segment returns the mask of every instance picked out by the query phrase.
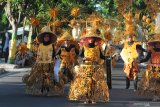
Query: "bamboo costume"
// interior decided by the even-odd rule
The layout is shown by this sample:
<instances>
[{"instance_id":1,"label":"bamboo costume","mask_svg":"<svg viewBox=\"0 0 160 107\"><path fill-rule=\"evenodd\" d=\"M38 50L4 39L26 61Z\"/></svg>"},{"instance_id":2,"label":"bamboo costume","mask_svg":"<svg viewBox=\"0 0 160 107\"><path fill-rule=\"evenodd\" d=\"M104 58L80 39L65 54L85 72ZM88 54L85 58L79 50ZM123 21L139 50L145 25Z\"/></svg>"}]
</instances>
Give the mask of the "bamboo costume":
<instances>
[{"instance_id":1,"label":"bamboo costume","mask_svg":"<svg viewBox=\"0 0 160 107\"><path fill-rule=\"evenodd\" d=\"M144 50L141 45L137 42L132 39L136 36L136 29L135 25L133 21L133 16L131 12L124 14L123 16L125 19L125 30L124 34L128 39L124 44L124 46L120 54L124 62L124 72L126 75L126 88L127 90L130 86L130 80L134 80L134 91L138 90L137 89L138 75L139 71L140 73L138 65L136 61L138 59L139 55L138 49L139 50L142 52L145 52L145 48Z\"/></svg>"},{"instance_id":2,"label":"bamboo costume","mask_svg":"<svg viewBox=\"0 0 160 107\"><path fill-rule=\"evenodd\" d=\"M132 17L132 13L129 12L129 13L124 14L123 16L125 20L125 30L124 34L129 40L124 43L124 46L120 54L124 62L124 72L126 75L126 88L127 90L130 86L130 80L134 80L134 88L136 91L137 87L138 77L139 70L138 65L135 61L138 57L138 53L136 48L138 44L138 42L133 41L133 36L135 36L136 32L134 31L136 31Z\"/></svg>"},{"instance_id":3,"label":"bamboo costume","mask_svg":"<svg viewBox=\"0 0 160 107\"><path fill-rule=\"evenodd\" d=\"M111 63L113 68L116 64L116 59L114 55L116 52L116 48L115 48L112 46L107 47L107 45L105 51L105 56L108 56L112 57Z\"/></svg>"},{"instance_id":4,"label":"bamboo costume","mask_svg":"<svg viewBox=\"0 0 160 107\"><path fill-rule=\"evenodd\" d=\"M66 31L59 40L59 42L63 42L63 44L61 45L56 53L56 55L58 55L60 59L60 63L59 74L60 79L64 81L64 83L68 81L71 81L73 79L73 75L72 70L74 67L74 66L78 64L78 57L77 57L79 53L79 51L76 46L77 45L73 44L73 40L74 40L73 38L68 31Z\"/></svg>"},{"instance_id":5,"label":"bamboo costume","mask_svg":"<svg viewBox=\"0 0 160 107\"><path fill-rule=\"evenodd\" d=\"M60 77L66 78L68 80L72 80L73 78L72 68L74 68L74 66L78 64L77 60L77 56L79 52L80 51L76 49L75 45L71 44L69 47L63 46L62 45L57 53L58 56L59 54L61 62L60 67L60 72L59 70Z\"/></svg>"},{"instance_id":6,"label":"bamboo costume","mask_svg":"<svg viewBox=\"0 0 160 107\"><path fill-rule=\"evenodd\" d=\"M26 43L22 42L22 44L21 42L17 48L18 48L18 51L15 57L15 64L19 65L20 67L29 66L33 65L33 56L32 52L30 52L27 48L27 47Z\"/></svg>"},{"instance_id":7,"label":"bamboo costume","mask_svg":"<svg viewBox=\"0 0 160 107\"><path fill-rule=\"evenodd\" d=\"M103 63L104 56L102 54L100 50L100 46L99 45L95 45L95 41L94 43L89 43L89 44L84 46L82 50L80 55L84 58L83 64L80 64L80 66L76 66L74 72L74 78L72 82L71 80L71 84L69 92L69 100L79 101L90 102L105 102L109 101L109 92L106 80ZM98 40L100 44L101 39L98 37L88 37L88 39L91 38L95 40L97 42ZM91 36L92 36L94 32L90 32L89 34ZM82 37L81 40L83 39ZM90 29L88 30L90 31ZM85 41L84 39L83 41Z\"/></svg>"},{"instance_id":8,"label":"bamboo costume","mask_svg":"<svg viewBox=\"0 0 160 107\"><path fill-rule=\"evenodd\" d=\"M140 72L138 65L138 63L134 60L137 60L139 56L139 52L141 51L142 52L146 52L146 50L142 48L142 47L139 42L133 41L128 41L124 43L124 46L120 54L124 62L124 72L126 75L126 88L127 90L130 86L130 80L134 80L134 90L137 90L138 77L138 73Z\"/></svg>"},{"instance_id":9,"label":"bamboo costume","mask_svg":"<svg viewBox=\"0 0 160 107\"><path fill-rule=\"evenodd\" d=\"M138 91L139 95L144 95L150 97L152 97L154 101L160 100L160 38L159 40L160 36L159 34L155 34L157 35L154 35L154 39L156 40L150 40L148 44L151 48L148 53L145 59L140 60L140 63L148 61L150 58L150 61L145 72L143 73L142 78L139 84ZM158 43L158 47L157 45Z\"/></svg>"},{"instance_id":10,"label":"bamboo costume","mask_svg":"<svg viewBox=\"0 0 160 107\"><path fill-rule=\"evenodd\" d=\"M138 64L134 61L137 57L138 59L138 54L136 46L140 43L136 42L133 42L133 43L129 45L129 43L127 42L124 43L124 48L122 50L121 55L123 60L125 64L124 65L124 71L126 75L130 80L134 80L137 76L139 72Z\"/></svg>"},{"instance_id":11,"label":"bamboo costume","mask_svg":"<svg viewBox=\"0 0 160 107\"><path fill-rule=\"evenodd\" d=\"M37 38L40 43L37 54L36 62L32 67L31 73L29 75L25 75L23 79L23 80L26 84L26 92L27 94L36 95L48 96L63 95L63 85L61 85L55 82L54 77L54 73L53 69L54 63L53 65L54 59L53 61L54 55L54 51L53 44L56 40L56 35L53 34L48 27L44 27L43 29L42 27L42 33L39 34ZM48 38L49 38L49 41L46 42L45 39Z\"/></svg>"}]
</instances>

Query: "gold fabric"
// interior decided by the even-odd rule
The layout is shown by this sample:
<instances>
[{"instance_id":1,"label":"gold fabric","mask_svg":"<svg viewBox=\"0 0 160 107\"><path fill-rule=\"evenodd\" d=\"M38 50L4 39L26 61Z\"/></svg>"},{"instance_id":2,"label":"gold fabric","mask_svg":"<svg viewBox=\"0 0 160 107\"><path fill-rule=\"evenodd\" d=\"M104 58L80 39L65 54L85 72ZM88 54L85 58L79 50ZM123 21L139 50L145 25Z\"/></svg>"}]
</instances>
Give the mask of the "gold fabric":
<instances>
[{"instance_id":1,"label":"gold fabric","mask_svg":"<svg viewBox=\"0 0 160 107\"><path fill-rule=\"evenodd\" d=\"M137 57L138 59L138 53L136 49L136 47L139 43L140 42L135 42L131 45L127 45L129 44L126 42L124 44L124 48L122 50L120 54L125 64L124 65L124 72L129 79L132 80L136 78L139 72L138 64L134 61Z\"/></svg>"},{"instance_id":2,"label":"gold fabric","mask_svg":"<svg viewBox=\"0 0 160 107\"><path fill-rule=\"evenodd\" d=\"M135 42L131 45L127 45L129 44L126 42L124 44L124 48L122 50L120 54L122 58L126 65L127 64L131 64L134 60L134 59L138 58L138 53L136 49L136 47L139 43L140 42Z\"/></svg>"},{"instance_id":3,"label":"gold fabric","mask_svg":"<svg viewBox=\"0 0 160 107\"><path fill-rule=\"evenodd\" d=\"M52 58L53 50L52 44L46 46L42 44L40 44L38 50L36 62L39 63L51 63L52 62Z\"/></svg>"},{"instance_id":4,"label":"gold fabric","mask_svg":"<svg viewBox=\"0 0 160 107\"><path fill-rule=\"evenodd\" d=\"M71 100L86 101L88 99L93 100L97 102L105 102L109 101L109 92L108 87L106 81L104 70L102 65L88 65L82 64L78 67L78 71L75 69L77 72L75 72L74 79L71 83L69 93L69 100Z\"/></svg>"},{"instance_id":5,"label":"gold fabric","mask_svg":"<svg viewBox=\"0 0 160 107\"><path fill-rule=\"evenodd\" d=\"M109 100L109 92L107 84L103 65L100 64L102 63L98 63L101 61L100 58L99 46L97 46L93 48L84 47L84 57L86 58L87 62L85 60L85 64L82 64L79 66L78 67L76 66L73 72L74 72L74 78L71 82L69 93L69 100L85 101L90 100L98 102L108 102ZM88 61L91 62L91 63L88 63ZM93 63L94 62L99 62L97 63Z\"/></svg>"},{"instance_id":6,"label":"gold fabric","mask_svg":"<svg viewBox=\"0 0 160 107\"><path fill-rule=\"evenodd\" d=\"M94 63L95 62L99 64L105 63L104 62L104 61L100 59L100 50L99 46L95 46L94 48L90 48L86 46L84 46L84 51L85 49L84 54L84 55L86 59L86 61L90 61Z\"/></svg>"},{"instance_id":7,"label":"gold fabric","mask_svg":"<svg viewBox=\"0 0 160 107\"><path fill-rule=\"evenodd\" d=\"M139 84L138 91L139 94L142 95L153 97L156 96L160 97L160 59L159 61L160 56L160 52L158 52L152 51L151 58L151 60L150 64L148 64L146 71L143 73L142 78Z\"/></svg>"},{"instance_id":8,"label":"gold fabric","mask_svg":"<svg viewBox=\"0 0 160 107\"><path fill-rule=\"evenodd\" d=\"M135 80L138 75L138 74L140 71L138 65L134 60L132 63L133 64L124 64L124 72L125 72L127 77L131 80Z\"/></svg>"},{"instance_id":9,"label":"gold fabric","mask_svg":"<svg viewBox=\"0 0 160 107\"><path fill-rule=\"evenodd\" d=\"M66 82L70 81L71 77L69 76L73 76L73 70L72 72L73 67L74 67L72 62L61 61L59 73L60 80L64 82L62 83L68 83ZM63 70L68 70L66 71L67 73L66 74L62 73L65 71ZM69 74L71 75L68 75Z\"/></svg>"},{"instance_id":10,"label":"gold fabric","mask_svg":"<svg viewBox=\"0 0 160 107\"><path fill-rule=\"evenodd\" d=\"M84 29L82 32L80 39L82 39L88 37L94 37L102 39L101 36L97 31L97 29L89 27L89 28Z\"/></svg>"},{"instance_id":11,"label":"gold fabric","mask_svg":"<svg viewBox=\"0 0 160 107\"><path fill-rule=\"evenodd\" d=\"M143 73L142 78L139 84L138 89L138 94L141 95L152 97L156 96L160 97L160 64L155 65L157 66L150 64L147 66L147 70Z\"/></svg>"},{"instance_id":12,"label":"gold fabric","mask_svg":"<svg viewBox=\"0 0 160 107\"><path fill-rule=\"evenodd\" d=\"M106 52L105 55L107 56L111 56L112 57L115 53L116 50L114 50L116 49L112 47L108 47ZM116 63L116 60L114 56L111 61L112 65L112 67L114 67Z\"/></svg>"},{"instance_id":13,"label":"gold fabric","mask_svg":"<svg viewBox=\"0 0 160 107\"><path fill-rule=\"evenodd\" d=\"M69 51L71 52L68 52L64 49L66 48L61 48L61 53L60 57L63 63L64 62L75 62L76 59L77 61L76 52L75 54L75 49L73 48Z\"/></svg>"},{"instance_id":14,"label":"gold fabric","mask_svg":"<svg viewBox=\"0 0 160 107\"><path fill-rule=\"evenodd\" d=\"M72 78L67 76L69 75L65 75L61 72L63 72L63 70L67 70L71 77L72 75L72 68L76 65L78 64L77 57L75 51L75 49L73 48L69 51L71 52L68 52L64 49L66 48L61 48L61 52L60 56L61 60L60 68L59 75L61 78L60 79L65 82L63 83L66 83L66 81L71 79Z\"/></svg>"},{"instance_id":15,"label":"gold fabric","mask_svg":"<svg viewBox=\"0 0 160 107\"><path fill-rule=\"evenodd\" d=\"M31 72L29 75L25 76L24 77L23 79L26 84L26 93L29 94L33 95L48 96L63 95L64 91L63 92L64 86L64 85L60 80L60 83L55 83L54 79L53 64L54 63L35 63L35 65L33 65Z\"/></svg>"},{"instance_id":16,"label":"gold fabric","mask_svg":"<svg viewBox=\"0 0 160 107\"><path fill-rule=\"evenodd\" d=\"M61 37L60 36L59 41L64 41L68 40L73 41L74 39L69 31L65 31Z\"/></svg>"}]
</instances>

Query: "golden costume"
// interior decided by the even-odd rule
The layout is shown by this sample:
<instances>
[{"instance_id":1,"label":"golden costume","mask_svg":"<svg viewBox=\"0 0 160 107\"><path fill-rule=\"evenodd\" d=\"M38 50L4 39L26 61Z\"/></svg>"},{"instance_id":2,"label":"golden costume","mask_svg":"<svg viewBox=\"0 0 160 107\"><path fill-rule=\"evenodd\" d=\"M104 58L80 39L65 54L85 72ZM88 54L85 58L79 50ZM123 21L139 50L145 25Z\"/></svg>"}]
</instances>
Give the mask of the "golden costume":
<instances>
[{"instance_id":1,"label":"golden costume","mask_svg":"<svg viewBox=\"0 0 160 107\"><path fill-rule=\"evenodd\" d=\"M33 58L33 54L28 48L27 50L27 46L26 43L22 42L23 43L20 43L17 47L18 50L16 55L15 58L15 64L19 65L19 67L30 66L32 66L34 61Z\"/></svg>"},{"instance_id":2,"label":"golden costume","mask_svg":"<svg viewBox=\"0 0 160 107\"><path fill-rule=\"evenodd\" d=\"M134 61L137 57L138 59L138 53L136 47L136 46L140 44L137 42L133 42L133 44L131 45L127 44L129 43L127 42L124 43L124 48L123 48L121 53L120 53L123 60L125 64L124 65L124 71L126 75L130 80L134 80L137 76L139 72L138 64Z\"/></svg>"},{"instance_id":3,"label":"golden costume","mask_svg":"<svg viewBox=\"0 0 160 107\"><path fill-rule=\"evenodd\" d=\"M145 95L150 97L156 95L160 97L160 52L153 52L151 56L151 62L152 63L148 64L147 69L142 76L142 78L139 84L138 91L139 94L141 95Z\"/></svg>"},{"instance_id":4,"label":"golden costume","mask_svg":"<svg viewBox=\"0 0 160 107\"><path fill-rule=\"evenodd\" d=\"M134 91L138 90L137 89L138 78L138 74L140 71L138 65L136 61L139 57L140 52L145 52L145 48L144 50L138 41L137 43L134 39L134 38L136 35L136 31L134 23L132 17L132 13L128 12L130 13L127 13L123 15L125 19L125 26L126 24L125 29L124 36L126 36L125 38L129 40L125 41L124 46L120 54L124 62L124 72L126 75L126 89L129 89L130 85L130 80L134 80Z\"/></svg>"},{"instance_id":5,"label":"golden costume","mask_svg":"<svg viewBox=\"0 0 160 107\"><path fill-rule=\"evenodd\" d=\"M116 65L116 58L111 56L113 56L114 55L116 51L114 47L110 46L109 46L106 51L105 55L108 56L110 56L112 57L111 64L112 64L112 68L113 67Z\"/></svg>"},{"instance_id":6,"label":"golden costume","mask_svg":"<svg viewBox=\"0 0 160 107\"><path fill-rule=\"evenodd\" d=\"M59 84L55 82L54 78L54 74L53 67L54 66L53 62L53 52L54 52L52 43L54 43L56 38L57 37L53 37L54 38L52 41L52 37L52 36L56 36L49 31L51 30L45 30L45 31L39 34L38 37L41 44L39 45L37 55L36 62L32 67L31 73L29 75L25 75L23 79L23 80L26 84L26 92L27 94L36 95L52 96L57 95L63 95L63 84ZM44 44L43 39L41 42L41 38L42 40L46 34L49 34L51 40L51 43L47 43L47 45Z\"/></svg>"},{"instance_id":7,"label":"golden costume","mask_svg":"<svg viewBox=\"0 0 160 107\"><path fill-rule=\"evenodd\" d=\"M59 40L58 42L64 43L59 47L59 49L56 54L57 55L59 55L60 59L60 67L59 74L60 80L63 80L65 82L72 80L73 78L72 68L74 68L74 66L78 64L77 58L78 59L77 55L79 54L79 50L77 48L75 44L73 44L73 38L68 31L66 31Z\"/></svg>"},{"instance_id":8,"label":"golden costume","mask_svg":"<svg viewBox=\"0 0 160 107\"><path fill-rule=\"evenodd\" d=\"M104 67L102 64L104 62L100 57L100 49L99 45L95 45L95 46L91 48L87 46L84 46L84 52L83 50L85 60L83 64L80 64L80 66L76 66L74 70L74 78L71 82L69 93L69 100L80 101L84 101L84 102L88 100L92 100L96 102L108 102L109 100L109 93L108 86L107 86L105 74Z\"/></svg>"},{"instance_id":9,"label":"golden costume","mask_svg":"<svg viewBox=\"0 0 160 107\"><path fill-rule=\"evenodd\" d=\"M74 66L78 64L77 60L74 59L77 59L77 56L75 52L75 48L72 48L68 53L65 48L61 48L60 60L61 60L60 68L59 72L60 80L61 78L64 82L64 83L73 79L73 73L72 68L73 70Z\"/></svg>"},{"instance_id":10,"label":"golden costume","mask_svg":"<svg viewBox=\"0 0 160 107\"><path fill-rule=\"evenodd\" d=\"M149 52L145 59L141 60L140 63L143 62L145 62L149 60L150 58L150 62L147 66L147 68L145 72L143 73L142 78L139 84L138 91L139 95L144 95L150 97L152 97L154 101L160 100L160 47L159 48L155 44L159 44L159 46L160 46L160 38L160 34L158 34L154 36L155 40L153 40L149 41L148 45L151 46L152 49L149 49ZM153 45L155 45L155 46L153 46Z\"/></svg>"},{"instance_id":11,"label":"golden costume","mask_svg":"<svg viewBox=\"0 0 160 107\"><path fill-rule=\"evenodd\" d=\"M33 54L34 62L36 62L37 55L39 44L37 38L35 38L35 39L32 44L34 44L32 46L32 50Z\"/></svg>"}]
</instances>

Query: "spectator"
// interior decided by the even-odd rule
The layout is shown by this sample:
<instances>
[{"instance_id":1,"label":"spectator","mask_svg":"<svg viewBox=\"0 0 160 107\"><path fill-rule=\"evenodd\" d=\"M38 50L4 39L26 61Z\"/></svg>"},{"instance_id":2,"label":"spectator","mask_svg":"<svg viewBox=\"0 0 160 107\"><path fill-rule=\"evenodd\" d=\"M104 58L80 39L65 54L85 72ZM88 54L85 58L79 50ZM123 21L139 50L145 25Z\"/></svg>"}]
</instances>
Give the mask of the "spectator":
<instances>
[{"instance_id":1,"label":"spectator","mask_svg":"<svg viewBox=\"0 0 160 107\"><path fill-rule=\"evenodd\" d=\"M5 34L5 43L3 49L5 59L5 63L7 63L9 54L9 42L11 38L8 33L7 31Z\"/></svg>"}]
</instances>

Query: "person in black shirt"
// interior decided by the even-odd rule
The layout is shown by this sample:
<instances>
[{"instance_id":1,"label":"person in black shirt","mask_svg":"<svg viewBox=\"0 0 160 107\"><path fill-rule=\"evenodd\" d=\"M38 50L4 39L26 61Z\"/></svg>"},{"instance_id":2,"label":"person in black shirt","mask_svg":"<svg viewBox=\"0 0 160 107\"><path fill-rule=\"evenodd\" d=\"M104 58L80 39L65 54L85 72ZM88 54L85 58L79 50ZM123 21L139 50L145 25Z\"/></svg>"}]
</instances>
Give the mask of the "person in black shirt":
<instances>
[{"instance_id":1,"label":"person in black shirt","mask_svg":"<svg viewBox=\"0 0 160 107\"><path fill-rule=\"evenodd\" d=\"M59 56L60 60L60 68L58 72L59 72L59 75L62 80L63 77L64 82L69 81L73 79L72 70L74 67L74 66L78 64L78 60L77 62L78 57L77 57L79 53L79 51L76 46L75 44L72 44L73 38L70 34L69 32L65 32L61 38L60 38L59 42L62 41L63 41L63 43L59 48L56 53L56 56Z\"/></svg>"}]
</instances>

